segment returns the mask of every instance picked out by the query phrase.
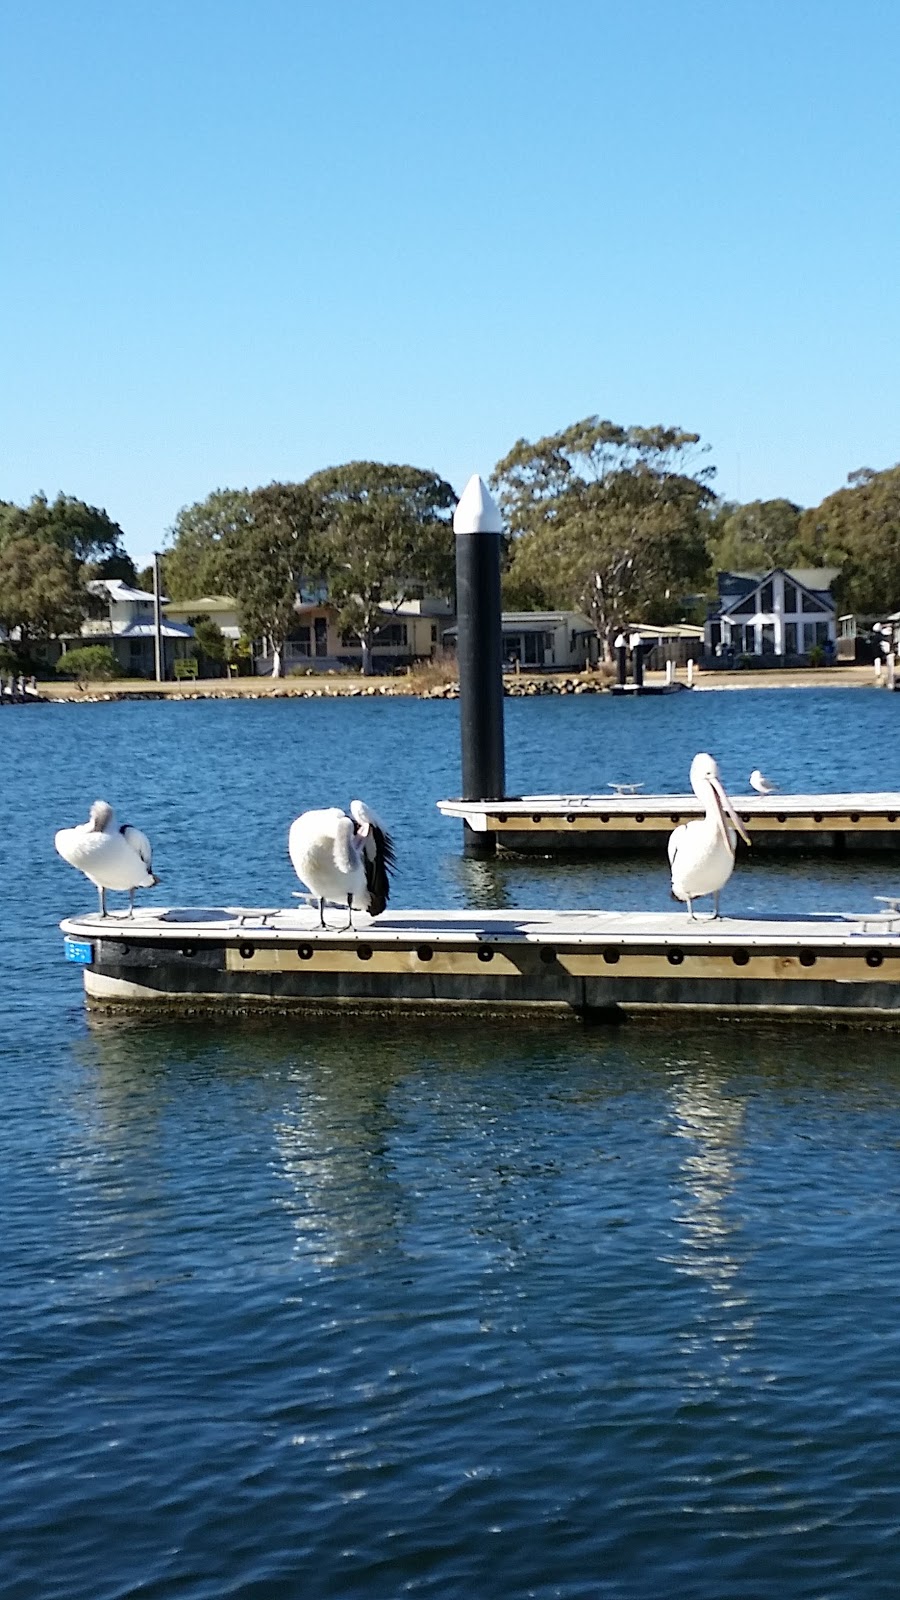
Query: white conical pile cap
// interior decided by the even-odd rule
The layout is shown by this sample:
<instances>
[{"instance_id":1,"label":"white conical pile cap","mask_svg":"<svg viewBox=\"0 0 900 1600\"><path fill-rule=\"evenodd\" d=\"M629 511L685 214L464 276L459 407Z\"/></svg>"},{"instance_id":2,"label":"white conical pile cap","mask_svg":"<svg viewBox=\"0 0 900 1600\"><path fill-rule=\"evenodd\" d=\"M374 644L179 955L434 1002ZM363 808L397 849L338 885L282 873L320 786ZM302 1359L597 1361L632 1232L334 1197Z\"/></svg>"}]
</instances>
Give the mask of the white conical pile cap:
<instances>
[{"instance_id":1,"label":"white conical pile cap","mask_svg":"<svg viewBox=\"0 0 900 1600\"><path fill-rule=\"evenodd\" d=\"M453 522L454 533L501 533L502 521L500 512L487 487L480 476L475 474L469 480L455 510Z\"/></svg>"}]
</instances>

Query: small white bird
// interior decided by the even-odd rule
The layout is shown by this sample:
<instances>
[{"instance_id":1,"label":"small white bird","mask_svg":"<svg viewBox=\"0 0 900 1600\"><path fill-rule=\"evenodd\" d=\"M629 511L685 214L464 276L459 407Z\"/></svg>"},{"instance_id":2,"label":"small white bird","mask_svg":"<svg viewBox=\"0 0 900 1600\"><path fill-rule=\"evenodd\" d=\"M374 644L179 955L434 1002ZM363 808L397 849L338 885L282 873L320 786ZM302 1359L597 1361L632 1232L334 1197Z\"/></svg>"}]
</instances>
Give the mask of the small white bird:
<instances>
[{"instance_id":1,"label":"small white bird","mask_svg":"<svg viewBox=\"0 0 900 1600\"><path fill-rule=\"evenodd\" d=\"M754 769L750 775L749 781L752 788L757 792L764 795L772 793L779 792L779 786L773 783L758 769Z\"/></svg>"},{"instance_id":2,"label":"small white bird","mask_svg":"<svg viewBox=\"0 0 900 1600\"><path fill-rule=\"evenodd\" d=\"M134 915L134 894L136 889L153 887L160 881L152 871L152 848L144 832L128 824L116 828L112 807L104 800L96 800L91 807L89 821L81 825L57 831L54 842L56 850L65 861L85 874L98 887L101 917L107 915L105 896L107 890L127 890L129 894L129 917Z\"/></svg>"},{"instance_id":3,"label":"small white bird","mask_svg":"<svg viewBox=\"0 0 900 1600\"><path fill-rule=\"evenodd\" d=\"M349 928L353 926L353 909L362 910L375 917L385 910L389 896L389 873L396 863L393 841L375 814L359 799L350 803L350 816L337 807L306 811L291 824L288 842L289 854L298 877L317 899L321 926L325 928L324 907L326 902L348 906Z\"/></svg>"},{"instance_id":4,"label":"small white bird","mask_svg":"<svg viewBox=\"0 0 900 1600\"><path fill-rule=\"evenodd\" d=\"M704 817L679 826L671 834L668 843L668 854L672 875L672 892L675 898L687 902L689 916L694 917L692 902L694 898L712 895L714 899L714 919L719 917L719 894L733 871L737 833L750 845L750 840L721 783L716 761L708 753L699 753L692 761L690 772L691 787L706 809Z\"/></svg>"}]
</instances>

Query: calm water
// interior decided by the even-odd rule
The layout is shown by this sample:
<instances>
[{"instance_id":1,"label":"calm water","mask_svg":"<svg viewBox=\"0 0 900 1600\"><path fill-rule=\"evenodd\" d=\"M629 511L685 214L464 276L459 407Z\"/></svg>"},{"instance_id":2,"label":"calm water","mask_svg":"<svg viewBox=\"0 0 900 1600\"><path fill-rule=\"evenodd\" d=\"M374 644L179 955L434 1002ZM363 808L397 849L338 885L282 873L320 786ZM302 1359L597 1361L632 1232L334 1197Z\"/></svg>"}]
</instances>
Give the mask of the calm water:
<instances>
[{"instance_id":1,"label":"calm water","mask_svg":"<svg viewBox=\"0 0 900 1600\"><path fill-rule=\"evenodd\" d=\"M452 1597L893 1597L899 1589L900 1042L890 1036L795 1027L634 1027L305 1024L142 1025L85 1020L78 972L62 963L58 917L94 905L93 890L53 855L52 835L102 794L154 836L162 902L283 904L295 886L286 852L287 823L303 807L362 796L384 813L399 841L396 904L669 906L665 863L463 863L456 827L438 817L433 801L458 790L456 704L378 700L12 708L0 720L5 983L0 1032L1 1283L0 1592L4 1600ZM509 790L602 789L610 778L681 790L695 750L712 749L733 792L756 764L790 788L900 787L899 698L877 691L764 691L619 702L590 698L507 703ZM874 893L899 891L900 865L763 859L741 868L726 892L726 911L867 908Z\"/></svg>"}]
</instances>

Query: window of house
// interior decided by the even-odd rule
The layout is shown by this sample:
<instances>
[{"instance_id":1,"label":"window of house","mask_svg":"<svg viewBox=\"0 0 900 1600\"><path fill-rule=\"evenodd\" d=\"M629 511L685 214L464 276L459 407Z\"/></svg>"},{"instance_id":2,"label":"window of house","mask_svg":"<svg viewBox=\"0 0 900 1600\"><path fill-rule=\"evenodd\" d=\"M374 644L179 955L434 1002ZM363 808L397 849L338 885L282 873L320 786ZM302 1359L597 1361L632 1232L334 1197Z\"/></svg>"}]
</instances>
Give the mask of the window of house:
<instances>
[{"instance_id":1,"label":"window of house","mask_svg":"<svg viewBox=\"0 0 900 1600\"><path fill-rule=\"evenodd\" d=\"M287 640L293 654L302 657L309 657L311 653L311 632L309 627L301 627L293 630Z\"/></svg>"},{"instance_id":2,"label":"window of house","mask_svg":"<svg viewBox=\"0 0 900 1600\"><path fill-rule=\"evenodd\" d=\"M770 655L775 653L775 631L774 624L767 623L762 625L761 630L761 653L764 655Z\"/></svg>"},{"instance_id":3,"label":"window of house","mask_svg":"<svg viewBox=\"0 0 900 1600\"><path fill-rule=\"evenodd\" d=\"M824 646L829 642L829 625L827 621L818 621L814 624L815 634L815 645Z\"/></svg>"},{"instance_id":4,"label":"window of house","mask_svg":"<svg viewBox=\"0 0 900 1600\"><path fill-rule=\"evenodd\" d=\"M543 639L543 634L528 633L523 636L524 653L522 658L526 665L543 665L544 658Z\"/></svg>"},{"instance_id":5,"label":"window of house","mask_svg":"<svg viewBox=\"0 0 900 1600\"><path fill-rule=\"evenodd\" d=\"M798 651L798 624L795 622L786 622L784 628L785 654L796 654Z\"/></svg>"},{"instance_id":6,"label":"window of house","mask_svg":"<svg viewBox=\"0 0 900 1600\"><path fill-rule=\"evenodd\" d=\"M376 637L377 644L382 647L390 647L407 646L407 625L403 623L393 623L384 626L378 630Z\"/></svg>"},{"instance_id":7,"label":"window of house","mask_svg":"<svg viewBox=\"0 0 900 1600\"><path fill-rule=\"evenodd\" d=\"M773 582L770 580L761 587L760 594L760 609L762 612L771 613L774 607L774 589Z\"/></svg>"},{"instance_id":8,"label":"window of house","mask_svg":"<svg viewBox=\"0 0 900 1600\"><path fill-rule=\"evenodd\" d=\"M802 597L802 611L806 613L821 613L824 609L821 603L816 600L810 595L804 593Z\"/></svg>"},{"instance_id":9,"label":"window of house","mask_svg":"<svg viewBox=\"0 0 900 1600\"><path fill-rule=\"evenodd\" d=\"M437 624L431 624L430 634L431 636L431 643L436 645L438 636Z\"/></svg>"},{"instance_id":10,"label":"window of house","mask_svg":"<svg viewBox=\"0 0 900 1600\"><path fill-rule=\"evenodd\" d=\"M798 609L797 602L797 591L796 584L785 579L784 584L784 609L786 613L796 613Z\"/></svg>"}]
</instances>

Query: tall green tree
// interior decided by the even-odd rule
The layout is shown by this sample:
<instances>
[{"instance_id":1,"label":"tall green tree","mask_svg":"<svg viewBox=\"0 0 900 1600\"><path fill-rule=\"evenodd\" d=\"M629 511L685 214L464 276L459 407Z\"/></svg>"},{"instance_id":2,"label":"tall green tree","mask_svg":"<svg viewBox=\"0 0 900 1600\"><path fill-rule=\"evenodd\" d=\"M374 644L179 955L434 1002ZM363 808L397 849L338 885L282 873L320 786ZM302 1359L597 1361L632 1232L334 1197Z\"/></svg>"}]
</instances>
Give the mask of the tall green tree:
<instances>
[{"instance_id":1,"label":"tall green tree","mask_svg":"<svg viewBox=\"0 0 900 1600\"><path fill-rule=\"evenodd\" d=\"M42 494L36 494L26 508L8 504L0 504L0 546L8 539L24 538L51 545L71 555L78 565L91 564L99 567L108 562L124 558L134 572L125 551L123 530L104 510L93 507L74 497L59 493L52 503Z\"/></svg>"},{"instance_id":2,"label":"tall green tree","mask_svg":"<svg viewBox=\"0 0 900 1600\"><path fill-rule=\"evenodd\" d=\"M682 596L704 580L708 567L705 510L714 501L711 480L715 469L702 465L699 435L672 427L625 427L592 416L534 443L521 439L497 465L491 477L512 538L504 592L511 603L579 609L590 617L606 647L621 624L636 619L664 622L678 614Z\"/></svg>"},{"instance_id":3,"label":"tall green tree","mask_svg":"<svg viewBox=\"0 0 900 1600\"><path fill-rule=\"evenodd\" d=\"M715 509L710 518L709 545L714 570L739 571L753 571L795 564L800 557L798 538L801 508L789 499L778 498L744 504L726 503Z\"/></svg>"},{"instance_id":4,"label":"tall green tree","mask_svg":"<svg viewBox=\"0 0 900 1600\"><path fill-rule=\"evenodd\" d=\"M800 520L799 543L807 561L819 565L832 565L842 569L832 588L841 605L858 613L876 615L900 609L900 464L879 472L865 468L851 474L846 487L825 498L819 506L805 511Z\"/></svg>"},{"instance_id":5,"label":"tall green tree","mask_svg":"<svg viewBox=\"0 0 900 1600\"><path fill-rule=\"evenodd\" d=\"M63 549L53 542L20 535L6 538L0 544L0 621L7 630L20 629L25 654L29 642L49 639L61 633L77 630L88 612L88 597L82 581L79 565L71 551Z\"/></svg>"},{"instance_id":6,"label":"tall green tree","mask_svg":"<svg viewBox=\"0 0 900 1600\"><path fill-rule=\"evenodd\" d=\"M247 494L241 518L222 538L215 569L227 593L236 597L242 632L250 638L268 638L273 649L273 675L281 676L284 644L296 620L297 595L317 575L319 555L314 498L304 484L273 483Z\"/></svg>"},{"instance_id":7,"label":"tall green tree","mask_svg":"<svg viewBox=\"0 0 900 1600\"><path fill-rule=\"evenodd\" d=\"M375 640L385 621L385 609L395 608L423 589L442 596L452 593L455 556L451 521L457 498L452 486L435 474L412 466L359 461L315 473L306 483L318 506L320 569L344 628L353 631L361 641L363 673L371 673Z\"/></svg>"},{"instance_id":8,"label":"tall green tree","mask_svg":"<svg viewBox=\"0 0 900 1600\"><path fill-rule=\"evenodd\" d=\"M221 558L225 550L233 552L240 540L241 532L250 524L250 490L217 489L203 500L181 509L169 534L169 541L161 559L161 575L165 591L171 599L181 600L199 598L222 592L226 587Z\"/></svg>"}]
</instances>

